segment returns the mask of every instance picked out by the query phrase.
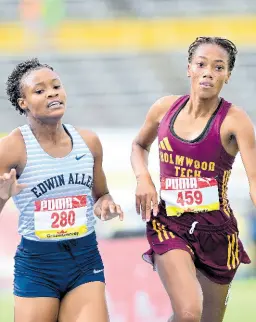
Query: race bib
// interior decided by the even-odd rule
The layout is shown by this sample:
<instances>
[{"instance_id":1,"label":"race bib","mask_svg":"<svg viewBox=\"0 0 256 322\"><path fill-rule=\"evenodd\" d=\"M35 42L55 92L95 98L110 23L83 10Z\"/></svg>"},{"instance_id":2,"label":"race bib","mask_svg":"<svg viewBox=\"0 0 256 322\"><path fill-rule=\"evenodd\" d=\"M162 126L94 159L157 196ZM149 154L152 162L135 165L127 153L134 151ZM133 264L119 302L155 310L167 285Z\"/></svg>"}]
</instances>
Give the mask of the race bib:
<instances>
[{"instance_id":1,"label":"race bib","mask_svg":"<svg viewBox=\"0 0 256 322\"><path fill-rule=\"evenodd\" d=\"M35 227L35 235L42 239L51 239L68 238L77 237L87 232L87 218L86 214L87 210L87 199L86 195L81 195L77 196L73 196L40 200L35 201L34 217Z\"/></svg>"},{"instance_id":2,"label":"race bib","mask_svg":"<svg viewBox=\"0 0 256 322\"><path fill-rule=\"evenodd\" d=\"M165 201L166 207L167 216L179 216L186 212L207 212L217 210L219 210L220 205L219 201L218 184L215 178L181 178L174 177L170 178L161 178L161 199Z\"/></svg>"}]
</instances>

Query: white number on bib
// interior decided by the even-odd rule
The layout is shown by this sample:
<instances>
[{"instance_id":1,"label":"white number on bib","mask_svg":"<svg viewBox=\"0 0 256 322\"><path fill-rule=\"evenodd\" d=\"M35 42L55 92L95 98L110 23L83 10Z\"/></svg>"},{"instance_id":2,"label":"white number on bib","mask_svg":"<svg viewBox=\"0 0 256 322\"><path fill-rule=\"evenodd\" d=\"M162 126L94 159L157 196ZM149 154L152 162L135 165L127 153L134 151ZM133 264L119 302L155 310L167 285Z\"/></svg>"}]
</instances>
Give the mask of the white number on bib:
<instances>
[{"instance_id":1,"label":"white number on bib","mask_svg":"<svg viewBox=\"0 0 256 322\"><path fill-rule=\"evenodd\" d=\"M87 232L87 228L86 224L87 220L86 214L87 210L87 200L86 195L80 195L78 196L74 196L58 198L39 200L35 201L34 217L35 219L35 234L41 239L49 239L68 238L77 237Z\"/></svg>"},{"instance_id":2,"label":"white number on bib","mask_svg":"<svg viewBox=\"0 0 256 322\"><path fill-rule=\"evenodd\" d=\"M215 178L181 178L174 177L170 178L161 178L161 199L165 201L166 207L167 216L179 216L185 212L207 212L217 210L219 210L220 205L219 203L218 184Z\"/></svg>"}]
</instances>

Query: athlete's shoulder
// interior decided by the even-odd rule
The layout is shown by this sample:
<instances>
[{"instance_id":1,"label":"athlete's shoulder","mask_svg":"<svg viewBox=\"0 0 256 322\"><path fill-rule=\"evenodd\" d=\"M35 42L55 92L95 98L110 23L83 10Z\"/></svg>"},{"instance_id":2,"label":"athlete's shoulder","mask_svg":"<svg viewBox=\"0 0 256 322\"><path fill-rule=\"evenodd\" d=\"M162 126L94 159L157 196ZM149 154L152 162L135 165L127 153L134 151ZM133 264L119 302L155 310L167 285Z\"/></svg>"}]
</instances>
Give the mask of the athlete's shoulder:
<instances>
[{"instance_id":1,"label":"athlete's shoulder","mask_svg":"<svg viewBox=\"0 0 256 322\"><path fill-rule=\"evenodd\" d=\"M3 148L7 147L10 149L14 147L17 149L17 148L22 147L24 148L24 141L21 132L19 128L16 128L8 134L3 136L0 140L0 147Z\"/></svg>"},{"instance_id":2,"label":"athlete's shoulder","mask_svg":"<svg viewBox=\"0 0 256 322\"><path fill-rule=\"evenodd\" d=\"M158 99L158 100L152 105L160 108L164 108L167 109L171 108L176 101L182 96L180 95L171 95L167 96L164 96Z\"/></svg>"},{"instance_id":3,"label":"athlete's shoulder","mask_svg":"<svg viewBox=\"0 0 256 322\"><path fill-rule=\"evenodd\" d=\"M159 122L161 121L164 116L167 112L181 96L179 95L168 95L170 96L166 96L162 97L155 101L155 102L151 107L149 113L149 117L150 117Z\"/></svg>"},{"instance_id":4,"label":"athlete's shoulder","mask_svg":"<svg viewBox=\"0 0 256 322\"><path fill-rule=\"evenodd\" d=\"M245 129L249 127L253 127L253 125L252 121L246 111L242 108L236 105L232 104L231 105L225 118L224 123L225 124L229 126L227 127L233 131L231 132L236 132L237 129Z\"/></svg>"},{"instance_id":5,"label":"athlete's shoulder","mask_svg":"<svg viewBox=\"0 0 256 322\"><path fill-rule=\"evenodd\" d=\"M97 156L98 154L102 154L102 146L100 140L98 136L94 131L87 129L80 128L76 128L76 129L89 148L93 156Z\"/></svg>"},{"instance_id":6,"label":"athlete's shoulder","mask_svg":"<svg viewBox=\"0 0 256 322\"><path fill-rule=\"evenodd\" d=\"M231 105L228 111L227 116L229 118L236 122L239 122L251 119L249 117L249 116L246 111L242 108L238 106L231 103Z\"/></svg>"},{"instance_id":7,"label":"athlete's shoulder","mask_svg":"<svg viewBox=\"0 0 256 322\"><path fill-rule=\"evenodd\" d=\"M23 156L25 152L26 149L24 141L21 133L18 127L11 132L7 135L1 138L0 141L0 156L2 165L6 166L11 165L9 166L14 166L18 165L20 160Z\"/></svg>"}]
</instances>

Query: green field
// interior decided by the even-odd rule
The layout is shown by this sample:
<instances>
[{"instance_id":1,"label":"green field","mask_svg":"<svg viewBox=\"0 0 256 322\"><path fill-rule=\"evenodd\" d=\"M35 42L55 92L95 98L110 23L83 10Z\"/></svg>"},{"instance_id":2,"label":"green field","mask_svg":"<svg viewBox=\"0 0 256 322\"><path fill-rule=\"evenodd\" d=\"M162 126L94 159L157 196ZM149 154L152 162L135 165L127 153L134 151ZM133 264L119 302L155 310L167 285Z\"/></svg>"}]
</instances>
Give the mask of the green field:
<instances>
[{"instance_id":1,"label":"green field","mask_svg":"<svg viewBox=\"0 0 256 322\"><path fill-rule=\"evenodd\" d=\"M233 284L230 297L228 306L224 322L256 322L256 280L247 280L245 281L235 281ZM0 322L13 322L13 301L11 295L7 296L0 295Z\"/></svg>"}]
</instances>

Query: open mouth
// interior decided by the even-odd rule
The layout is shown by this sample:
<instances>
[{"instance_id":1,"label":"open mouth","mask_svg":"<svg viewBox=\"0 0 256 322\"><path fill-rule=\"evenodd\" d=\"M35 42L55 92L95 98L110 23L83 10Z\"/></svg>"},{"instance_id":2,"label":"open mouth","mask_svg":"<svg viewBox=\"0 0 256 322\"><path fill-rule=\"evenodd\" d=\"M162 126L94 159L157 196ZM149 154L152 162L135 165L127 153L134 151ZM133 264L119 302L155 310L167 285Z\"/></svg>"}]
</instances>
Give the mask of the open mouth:
<instances>
[{"instance_id":1,"label":"open mouth","mask_svg":"<svg viewBox=\"0 0 256 322\"><path fill-rule=\"evenodd\" d=\"M49 103L48 103L47 107L51 109L53 109L63 107L63 102L56 100L54 101L53 101Z\"/></svg>"},{"instance_id":2,"label":"open mouth","mask_svg":"<svg viewBox=\"0 0 256 322\"><path fill-rule=\"evenodd\" d=\"M206 88L212 88L213 86L214 85L208 82L200 82L200 86Z\"/></svg>"}]
</instances>

